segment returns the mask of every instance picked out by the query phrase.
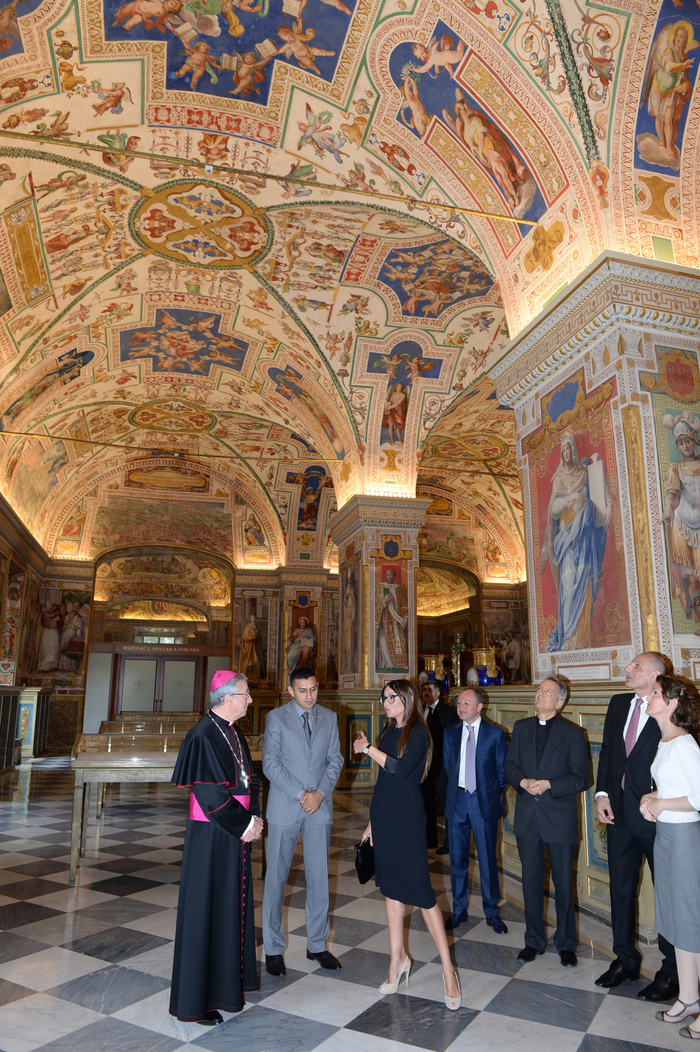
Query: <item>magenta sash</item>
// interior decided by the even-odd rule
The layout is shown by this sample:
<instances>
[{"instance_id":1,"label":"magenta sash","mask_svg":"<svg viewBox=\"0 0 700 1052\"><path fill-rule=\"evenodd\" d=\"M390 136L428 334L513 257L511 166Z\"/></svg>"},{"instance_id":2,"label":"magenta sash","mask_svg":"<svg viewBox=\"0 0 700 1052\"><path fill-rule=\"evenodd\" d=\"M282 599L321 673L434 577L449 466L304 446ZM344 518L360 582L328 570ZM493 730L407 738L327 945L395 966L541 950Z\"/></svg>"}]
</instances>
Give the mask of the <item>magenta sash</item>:
<instances>
[{"instance_id":1,"label":"magenta sash","mask_svg":"<svg viewBox=\"0 0 700 1052\"><path fill-rule=\"evenodd\" d=\"M193 792L190 792L189 813L190 820L209 822L210 820L203 812ZM236 796L232 797L237 800L246 810L250 810L251 794Z\"/></svg>"}]
</instances>

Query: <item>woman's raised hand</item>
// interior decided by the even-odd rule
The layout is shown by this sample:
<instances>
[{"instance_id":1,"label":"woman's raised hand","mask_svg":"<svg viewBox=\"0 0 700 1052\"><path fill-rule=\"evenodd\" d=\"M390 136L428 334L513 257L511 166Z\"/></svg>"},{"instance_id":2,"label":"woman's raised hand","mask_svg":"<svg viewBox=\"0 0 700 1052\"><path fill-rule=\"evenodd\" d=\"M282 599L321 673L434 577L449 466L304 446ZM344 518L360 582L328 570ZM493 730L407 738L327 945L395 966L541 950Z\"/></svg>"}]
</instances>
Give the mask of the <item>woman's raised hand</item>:
<instances>
[{"instance_id":1,"label":"woman's raised hand","mask_svg":"<svg viewBox=\"0 0 700 1052\"><path fill-rule=\"evenodd\" d=\"M357 754L362 753L364 749L368 747L368 740L365 734L361 733L353 742L353 751Z\"/></svg>"}]
</instances>

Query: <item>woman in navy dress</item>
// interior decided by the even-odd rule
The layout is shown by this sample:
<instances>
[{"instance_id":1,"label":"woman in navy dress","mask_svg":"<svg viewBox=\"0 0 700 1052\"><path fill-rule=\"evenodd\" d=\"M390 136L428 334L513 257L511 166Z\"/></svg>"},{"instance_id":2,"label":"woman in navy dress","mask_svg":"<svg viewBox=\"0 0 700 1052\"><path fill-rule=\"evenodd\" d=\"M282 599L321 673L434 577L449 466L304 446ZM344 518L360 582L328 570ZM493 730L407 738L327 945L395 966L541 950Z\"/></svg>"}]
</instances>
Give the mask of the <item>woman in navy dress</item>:
<instances>
[{"instance_id":1,"label":"woman in navy dress","mask_svg":"<svg viewBox=\"0 0 700 1052\"><path fill-rule=\"evenodd\" d=\"M451 958L442 915L430 882L426 833L426 817L420 785L428 771L432 756L432 742L416 689L409 680L401 679L386 683L381 698L388 720L378 747L370 745L365 735L360 735L353 743L354 752L368 754L380 767L370 809L370 821L364 834L374 846L376 883L384 895L391 950L389 978L379 989L384 993L395 993L404 974L407 987L412 962L406 951L404 941L405 905L419 907L442 960L446 1007L455 1010L462 1004L458 979Z\"/></svg>"}]
</instances>

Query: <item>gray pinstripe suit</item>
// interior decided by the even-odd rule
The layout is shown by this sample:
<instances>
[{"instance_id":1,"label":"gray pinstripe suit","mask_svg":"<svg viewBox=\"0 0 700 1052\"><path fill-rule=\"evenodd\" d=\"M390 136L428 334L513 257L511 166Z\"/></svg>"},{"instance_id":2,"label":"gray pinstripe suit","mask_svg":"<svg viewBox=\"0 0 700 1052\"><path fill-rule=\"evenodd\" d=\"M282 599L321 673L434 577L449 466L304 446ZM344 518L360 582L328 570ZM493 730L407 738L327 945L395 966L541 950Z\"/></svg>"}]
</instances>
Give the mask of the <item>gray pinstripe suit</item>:
<instances>
[{"instance_id":1,"label":"gray pinstripe suit","mask_svg":"<svg viewBox=\"0 0 700 1052\"><path fill-rule=\"evenodd\" d=\"M313 706L311 743L307 741L300 710L293 700L267 714L262 754L264 772L270 783L266 812L268 826L267 863L263 903L263 935L265 954L270 955L284 954L286 942L282 914L283 898L295 846L301 831L307 892L305 906L308 950L315 953L325 950L329 932L328 903L328 855L333 812L332 793L343 765L336 714L318 705ZM300 799L305 791L319 790L324 798L318 810L309 816L301 807Z\"/></svg>"}]
</instances>

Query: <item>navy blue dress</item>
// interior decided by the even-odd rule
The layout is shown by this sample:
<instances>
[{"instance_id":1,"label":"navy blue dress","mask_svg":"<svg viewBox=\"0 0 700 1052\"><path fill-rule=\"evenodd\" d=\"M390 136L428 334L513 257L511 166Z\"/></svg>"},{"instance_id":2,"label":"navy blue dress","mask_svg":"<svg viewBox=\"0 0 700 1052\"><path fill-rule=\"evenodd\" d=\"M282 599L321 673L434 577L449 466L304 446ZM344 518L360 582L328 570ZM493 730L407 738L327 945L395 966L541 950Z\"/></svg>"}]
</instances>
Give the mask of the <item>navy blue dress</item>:
<instances>
[{"instance_id":1,"label":"navy blue dress","mask_svg":"<svg viewBox=\"0 0 700 1052\"><path fill-rule=\"evenodd\" d=\"M403 728L391 727L382 736L377 747L387 754L385 768L380 768L370 808L370 815L375 858L375 882L385 896L408 905L429 909L436 905L436 898L430 882L427 847L425 810L420 784L427 751L427 731L419 725L412 729L405 752L400 758L396 754Z\"/></svg>"}]
</instances>

